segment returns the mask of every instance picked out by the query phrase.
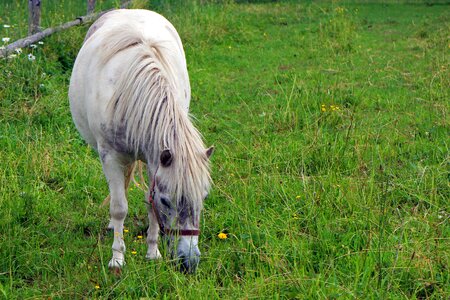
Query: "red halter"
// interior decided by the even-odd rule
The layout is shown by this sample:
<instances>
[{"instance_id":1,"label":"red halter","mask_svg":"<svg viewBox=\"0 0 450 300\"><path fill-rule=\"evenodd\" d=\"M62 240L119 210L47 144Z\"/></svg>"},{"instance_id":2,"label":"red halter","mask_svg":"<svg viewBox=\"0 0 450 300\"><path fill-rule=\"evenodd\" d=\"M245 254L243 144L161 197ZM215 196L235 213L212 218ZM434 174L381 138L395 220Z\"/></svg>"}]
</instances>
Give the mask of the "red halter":
<instances>
[{"instance_id":1,"label":"red halter","mask_svg":"<svg viewBox=\"0 0 450 300\"><path fill-rule=\"evenodd\" d=\"M176 229L164 228L164 226L160 217L159 212L156 207L153 197L154 197L156 181L156 174L158 170L159 166L158 166L155 171L152 182L149 195L149 199L148 200L152 207L153 213L157 220L159 227L161 231L162 232L167 235L180 236L199 236L200 232L200 230L183 229Z\"/></svg>"}]
</instances>

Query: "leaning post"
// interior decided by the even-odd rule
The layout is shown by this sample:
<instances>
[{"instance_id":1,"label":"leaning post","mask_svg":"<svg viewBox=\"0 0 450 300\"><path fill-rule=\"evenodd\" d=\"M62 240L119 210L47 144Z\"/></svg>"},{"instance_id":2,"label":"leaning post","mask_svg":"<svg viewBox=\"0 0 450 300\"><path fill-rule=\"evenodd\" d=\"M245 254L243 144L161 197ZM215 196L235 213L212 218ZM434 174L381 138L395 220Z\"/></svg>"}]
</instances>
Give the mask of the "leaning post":
<instances>
[{"instance_id":1,"label":"leaning post","mask_svg":"<svg viewBox=\"0 0 450 300\"><path fill-rule=\"evenodd\" d=\"M87 0L87 13L88 15L94 12L95 8L95 4L96 0Z\"/></svg>"},{"instance_id":2,"label":"leaning post","mask_svg":"<svg viewBox=\"0 0 450 300\"><path fill-rule=\"evenodd\" d=\"M28 0L29 12L29 25L28 34L31 35L36 33L40 31L40 26L41 6L41 1L39 0Z\"/></svg>"}]
</instances>

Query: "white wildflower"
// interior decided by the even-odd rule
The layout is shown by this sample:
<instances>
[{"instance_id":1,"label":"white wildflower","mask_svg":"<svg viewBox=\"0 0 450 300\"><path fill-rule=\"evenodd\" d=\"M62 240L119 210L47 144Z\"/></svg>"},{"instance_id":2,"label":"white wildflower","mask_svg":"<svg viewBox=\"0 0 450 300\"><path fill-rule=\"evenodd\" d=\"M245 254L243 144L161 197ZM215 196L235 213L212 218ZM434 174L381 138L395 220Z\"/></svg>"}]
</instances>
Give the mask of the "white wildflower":
<instances>
[{"instance_id":1,"label":"white wildflower","mask_svg":"<svg viewBox=\"0 0 450 300\"><path fill-rule=\"evenodd\" d=\"M33 54L29 53L31 54L28 54L28 60L30 61L34 61L36 58Z\"/></svg>"},{"instance_id":2,"label":"white wildflower","mask_svg":"<svg viewBox=\"0 0 450 300\"><path fill-rule=\"evenodd\" d=\"M3 27L6 28L10 28L11 26L12 25L4 24Z\"/></svg>"},{"instance_id":3,"label":"white wildflower","mask_svg":"<svg viewBox=\"0 0 450 300\"><path fill-rule=\"evenodd\" d=\"M41 41L38 42L39 45L43 45L45 43Z\"/></svg>"},{"instance_id":4,"label":"white wildflower","mask_svg":"<svg viewBox=\"0 0 450 300\"><path fill-rule=\"evenodd\" d=\"M6 43L10 41L10 38L8 37L4 37L3 39L2 37L2 42Z\"/></svg>"},{"instance_id":5,"label":"white wildflower","mask_svg":"<svg viewBox=\"0 0 450 300\"><path fill-rule=\"evenodd\" d=\"M22 49L20 48L16 48L15 51L17 54L21 54L22 53Z\"/></svg>"},{"instance_id":6,"label":"white wildflower","mask_svg":"<svg viewBox=\"0 0 450 300\"><path fill-rule=\"evenodd\" d=\"M36 44L32 44L31 43L30 48L35 49L38 47Z\"/></svg>"}]
</instances>

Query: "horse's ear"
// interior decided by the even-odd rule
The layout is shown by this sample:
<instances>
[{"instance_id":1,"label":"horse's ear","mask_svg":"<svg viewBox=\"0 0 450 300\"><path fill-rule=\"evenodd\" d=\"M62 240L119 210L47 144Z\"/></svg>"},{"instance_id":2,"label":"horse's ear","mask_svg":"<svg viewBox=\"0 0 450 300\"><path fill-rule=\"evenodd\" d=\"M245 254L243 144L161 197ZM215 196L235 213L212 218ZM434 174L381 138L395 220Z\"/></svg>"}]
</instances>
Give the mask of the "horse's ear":
<instances>
[{"instance_id":1,"label":"horse's ear","mask_svg":"<svg viewBox=\"0 0 450 300\"><path fill-rule=\"evenodd\" d=\"M160 162L161 166L165 167L169 167L171 165L173 158L171 153L169 149L166 149L162 151L160 157Z\"/></svg>"},{"instance_id":2,"label":"horse's ear","mask_svg":"<svg viewBox=\"0 0 450 300\"><path fill-rule=\"evenodd\" d=\"M213 153L215 149L214 146L209 147L206 151L206 154L207 158L210 158Z\"/></svg>"}]
</instances>

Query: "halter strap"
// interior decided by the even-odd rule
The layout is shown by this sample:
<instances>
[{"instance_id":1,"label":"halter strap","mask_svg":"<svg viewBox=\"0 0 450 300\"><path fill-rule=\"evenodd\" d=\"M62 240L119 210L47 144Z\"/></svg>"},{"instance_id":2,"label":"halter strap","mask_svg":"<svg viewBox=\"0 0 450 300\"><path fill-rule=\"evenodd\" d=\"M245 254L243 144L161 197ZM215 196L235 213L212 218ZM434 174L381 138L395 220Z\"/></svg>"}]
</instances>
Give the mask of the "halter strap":
<instances>
[{"instance_id":1,"label":"halter strap","mask_svg":"<svg viewBox=\"0 0 450 300\"><path fill-rule=\"evenodd\" d=\"M154 173L150 190L149 197L148 201L152 208L154 216L155 216L159 226L161 232L162 232L167 235L190 236L199 236L200 234L200 230L182 229L176 229L164 228L159 212L156 207L154 199L156 180L156 174L159 168L159 164Z\"/></svg>"}]
</instances>

